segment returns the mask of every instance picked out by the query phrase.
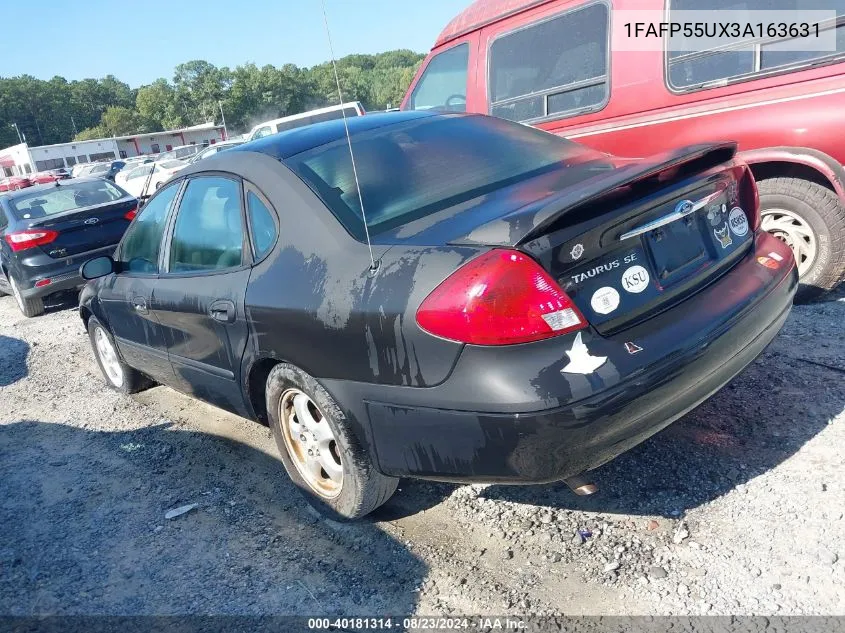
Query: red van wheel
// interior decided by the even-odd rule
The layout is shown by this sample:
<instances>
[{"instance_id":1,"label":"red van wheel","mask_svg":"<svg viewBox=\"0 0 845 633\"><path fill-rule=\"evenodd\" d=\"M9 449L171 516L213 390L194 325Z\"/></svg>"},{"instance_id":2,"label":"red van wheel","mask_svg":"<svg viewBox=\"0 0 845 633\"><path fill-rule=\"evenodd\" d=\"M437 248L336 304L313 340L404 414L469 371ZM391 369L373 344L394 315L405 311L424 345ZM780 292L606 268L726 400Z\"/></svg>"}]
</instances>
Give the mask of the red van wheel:
<instances>
[{"instance_id":1,"label":"red van wheel","mask_svg":"<svg viewBox=\"0 0 845 633\"><path fill-rule=\"evenodd\" d=\"M759 181L758 186L760 195L761 227L791 247L796 260L801 284L796 295L796 303L808 301L835 287L845 277L845 233L842 229L845 224L845 209L834 192L814 182L793 178L772 178Z\"/></svg>"}]
</instances>

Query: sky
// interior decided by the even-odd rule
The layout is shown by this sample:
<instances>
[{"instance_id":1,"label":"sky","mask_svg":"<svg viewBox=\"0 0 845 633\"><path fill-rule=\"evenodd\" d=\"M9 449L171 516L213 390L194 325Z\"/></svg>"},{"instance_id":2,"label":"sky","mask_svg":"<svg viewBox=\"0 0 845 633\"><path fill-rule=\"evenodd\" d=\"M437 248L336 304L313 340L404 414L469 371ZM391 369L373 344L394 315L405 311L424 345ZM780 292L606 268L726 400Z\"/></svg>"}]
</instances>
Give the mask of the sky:
<instances>
[{"instance_id":1,"label":"sky","mask_svg":"<svg viewBox=\"0 0 845 633\"><path fill-rule=\"evenodd\" d=\"M134 88L162 77L172 80L175 65L199 58L219 66L233 67L245 63L309 66L331 59L319 0L81 0L74 2L49 2L34 13L32 3L3 1L2 20L4 26L0 46L0 76L7 77L28 74L44 80L59 74L69 80L112 74ZM336 57L352 53L374 53L401 48L427 53L444 26L472 0L325 0Z\"/></svg>"}]
</instances>

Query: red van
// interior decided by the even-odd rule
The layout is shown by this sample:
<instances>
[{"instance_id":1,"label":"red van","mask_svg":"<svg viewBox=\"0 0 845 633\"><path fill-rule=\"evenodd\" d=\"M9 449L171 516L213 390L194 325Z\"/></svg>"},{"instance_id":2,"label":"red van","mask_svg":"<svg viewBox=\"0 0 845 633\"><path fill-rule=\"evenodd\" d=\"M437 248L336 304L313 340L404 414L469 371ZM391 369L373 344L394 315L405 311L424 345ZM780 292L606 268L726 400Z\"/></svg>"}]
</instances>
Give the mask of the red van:
<instances>
[{"instance_id":1,"label":"red van","mask_svg":"<svg viewBox=\"0 0 845 633\"><path fill-rule=\"evenodd\" d=\"M737 47L680 54L668 51L614 51L610 47L612 9L661 9L671 19L673 11L701 9L697 0L477 0L446 26L409 88L401 109L436 109L485 113L529 124L612 154L637 158L684 145L720 140L737 140L741 158L750 164L758 182L764 227L793 248L802 282L798 297L804 301L836 286L845 276L845 29L845 1L833 0L839 19L829 28L836 28L837 52L803 53L786 50L783 41L763 40ZM771 0L714 0L707 9L770 9ZM779 9L799 8L800 0L787 0Z\"/></svg>"}]
</instances>

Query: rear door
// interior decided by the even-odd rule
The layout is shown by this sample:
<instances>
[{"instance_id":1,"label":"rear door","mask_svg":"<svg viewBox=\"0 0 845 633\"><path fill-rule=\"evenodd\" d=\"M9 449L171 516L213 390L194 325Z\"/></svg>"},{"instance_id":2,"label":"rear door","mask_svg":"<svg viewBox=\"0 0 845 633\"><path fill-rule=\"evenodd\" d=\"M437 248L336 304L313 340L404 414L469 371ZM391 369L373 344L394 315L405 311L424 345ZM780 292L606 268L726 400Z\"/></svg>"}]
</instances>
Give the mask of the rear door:
<instances>
[{"instance_id":1,"label":"rear door","mask_svg":"<svg viewBox=\"0 0 845 633\"><path fill-rule=\"evenodd\" d=\"M116 254L117 272L100 281L99 298L119 351L128 364L142 371L160 383L174 384L174 376L168 358L162 329L152 310L153 287L160 274L162 246L169 217L180 190L181 183L174 183L164 188L145 205L128 231Z\"/></svg>"},{"instance_id":2,"label":"rear door","mask_svg":"<svg viewBox=\"0 0 845 633\"><path fill-rule=\"evenodd\" d=\"M240 383L240 362L245 348L248 331L245 318L244 299L251 263L244 218L241 181L233 176L214 174L189 178L176 215L172 231L166 245L167 259L164 272L156 283L153 299L154 310L162 327L171 363L181 390L235 413L246 415Z\"/></svg>"}]
</instances>

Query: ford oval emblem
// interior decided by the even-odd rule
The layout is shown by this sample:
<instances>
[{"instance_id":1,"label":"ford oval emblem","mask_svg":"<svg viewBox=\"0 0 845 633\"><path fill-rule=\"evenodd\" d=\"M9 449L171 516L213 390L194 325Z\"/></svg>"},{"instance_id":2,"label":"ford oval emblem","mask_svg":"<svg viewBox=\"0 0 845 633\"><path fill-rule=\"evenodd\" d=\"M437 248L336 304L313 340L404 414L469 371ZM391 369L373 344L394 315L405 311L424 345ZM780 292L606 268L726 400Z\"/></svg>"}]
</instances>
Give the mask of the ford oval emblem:
<instances>
[{"instance_id":1,"label":"ford oval emblem","mask_svg":"<svg viewBox=\"0 0 845 633\"><path fill-rule=\"evenodd\" d=\"M94 217L90 218L89 218L84 221L84 224L89 225L93 225L98 223L99 222L98 218Z\"/></svg>"},{"instance_id":2,"label":"ford oval emblem","mask_svg":"<svg viewBox=\"0 0 845 633\"><path fill-rule=\"evenodd\" d=\"M683 216L687 215L693 211L694 211L694 206L691 200L683 200L678 202L675 208L675 212L680 215Z\"/></svg>"}]
</instances>

